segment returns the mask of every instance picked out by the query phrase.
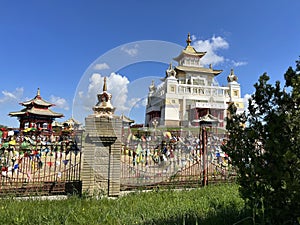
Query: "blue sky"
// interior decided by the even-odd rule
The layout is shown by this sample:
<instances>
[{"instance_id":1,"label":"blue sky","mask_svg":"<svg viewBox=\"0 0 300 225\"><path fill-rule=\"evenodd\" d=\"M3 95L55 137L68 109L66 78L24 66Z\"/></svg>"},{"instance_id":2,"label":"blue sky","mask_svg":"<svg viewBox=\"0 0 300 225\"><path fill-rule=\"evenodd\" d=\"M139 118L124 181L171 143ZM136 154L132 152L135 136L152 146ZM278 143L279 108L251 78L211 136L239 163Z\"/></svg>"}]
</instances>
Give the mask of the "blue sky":
<instances>
[{"instance_id":1,"label":"blue sky","mask_svg":"<svg viewBox=\"0 0 300 225\"><path fill-rule=\"evenodd\" d=\"M148 84L149 79L143 81L143 77L164 76L167 65L161 62L149 63L138 63L121 68L117 71L104 72L103 70L117 68L106 62L98 62L98 71L87 74L92 65L96 66L99 58L116 48L128 53L129 57L141 50L138 41L149 40L163 41L176 44L184 47L188 31L192 35L195 48L201 51L207 49L212 52L211 57L206 60L213 63L214 68L224 70L216 79L222 85L226 85L226 78L232 67L239 79L242 89L243 96L253 92L253 85L264 71L271 77L271 81L282 80L284 73L289 66L295 66L295 61L300 57L300 13L300 1L296 0L260 1L242 1L238 0L228 1L217 0L205 1L180 1L176 0L170 1L63 1L50 0L38 1L0 1L0 124L11 126L18 126L17 118L9 118L8 113L22 108L18 103L34 97L39 87L43 98L56 104L52 109L65 115L65 120L71 117L73 112L73 98L78 94L88 95L78 88L82 82L83 77L87 79L86 87L101 91L101 81L103 76L110 76L110 85L121 88L122 84L126 86L124 101L131 102L132 110L128 111L124 108L123 112L140 122L143 116L142 112L135 112L134 107L143 105L141 96L135 97L133 93L141 92L138 88L146 89L141 84ZM121 108L124 103L116 102L116 106ZM96 100L96 96L92 96L92 102ZM110 58L112 64L115 58ZM128 45L133 42L138 44ZM120 60L117 56L115 61Z\"/></svg>"}]
</instances>

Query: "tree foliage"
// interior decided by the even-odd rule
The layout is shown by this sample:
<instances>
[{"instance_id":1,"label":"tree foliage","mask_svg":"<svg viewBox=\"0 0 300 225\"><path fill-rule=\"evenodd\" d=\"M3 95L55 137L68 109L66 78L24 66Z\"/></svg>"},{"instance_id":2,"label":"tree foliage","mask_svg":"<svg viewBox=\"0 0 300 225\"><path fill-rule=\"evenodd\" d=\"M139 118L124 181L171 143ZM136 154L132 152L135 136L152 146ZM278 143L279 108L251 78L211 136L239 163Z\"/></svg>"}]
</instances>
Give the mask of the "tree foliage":
<instances>
[{"instance_id":1,"label":"tree foliage","mask_svg":"<svg viewBox=\"0 0 300 225\"><path fill-rule=\"evenodd\" d=\"M229 135L228 141L223 150L227 152L238 171L238 181L240 185L240 192L242 196L247 202L247 206L253 209L253 218L264 224L296 224L300 223L300 112L299 108L300 104L300 61L296 61L296 70L290 67L284 75L285 83L282 89L278 80L274 85L269 84L269 77L266 73L262 75L254 86L256 90L249 100L248 111L241 114L236 114L236 109L233 103L228 108L229 114L227 121L227 128Z\"/></svg>"}]
</instances>

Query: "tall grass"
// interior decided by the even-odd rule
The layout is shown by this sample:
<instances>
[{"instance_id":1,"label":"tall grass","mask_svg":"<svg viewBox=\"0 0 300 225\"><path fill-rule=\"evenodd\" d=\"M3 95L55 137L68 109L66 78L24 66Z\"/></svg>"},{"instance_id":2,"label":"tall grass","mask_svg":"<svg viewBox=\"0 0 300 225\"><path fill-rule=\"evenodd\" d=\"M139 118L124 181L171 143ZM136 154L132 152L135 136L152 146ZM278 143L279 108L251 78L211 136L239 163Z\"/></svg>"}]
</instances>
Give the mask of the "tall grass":
<instances>
[{"instance_id":1,"label":"tall grass","mask_svg":"<svg viewBox=\"0 0 300 225\"><path fill-rule=\"evenodd\" d=\"M238 190L238 186L234 184L225 184L227 185L209 186L204 188L180 191L170 190L159 190L147 192L135 192L116 199L103 198L99 199L92 197L84 197L80 198L75 196L70 197L64 200L27 200L5 199L0 200L0 224L73 224L85 224L89 225L96 224L109 224L116 225L121 224L166 225L170 224L174 225L193 224L232 224L246 217L247 213L244 210L244 201L239 197Z\"/></svg>"}]
</instances>

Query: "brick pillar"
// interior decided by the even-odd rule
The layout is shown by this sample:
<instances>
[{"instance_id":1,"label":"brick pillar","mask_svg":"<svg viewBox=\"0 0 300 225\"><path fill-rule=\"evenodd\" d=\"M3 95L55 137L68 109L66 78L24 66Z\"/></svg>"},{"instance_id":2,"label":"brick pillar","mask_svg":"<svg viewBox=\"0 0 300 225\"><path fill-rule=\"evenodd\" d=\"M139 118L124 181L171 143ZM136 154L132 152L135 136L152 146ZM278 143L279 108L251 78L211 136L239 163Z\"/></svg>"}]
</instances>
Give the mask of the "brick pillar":
<instances>
[{"instance_id":1,"label":"brick pillar","mask_svg":"<svg viewBox=\"0 0 300 225\"><path fill-rule=\"evenodd\" d=\"M115 116L109 117L99 117L94 114L89 116L85 119L85 126L86 130L84 135L85 137L83 141L84 146L83 157L83 163L81 176L82 178L83 192L95 193L104 191L109 196L118 196L120 192L120 176L121 138L121 132L122 122L120 118Z\"/></svg>"}]
</instances>

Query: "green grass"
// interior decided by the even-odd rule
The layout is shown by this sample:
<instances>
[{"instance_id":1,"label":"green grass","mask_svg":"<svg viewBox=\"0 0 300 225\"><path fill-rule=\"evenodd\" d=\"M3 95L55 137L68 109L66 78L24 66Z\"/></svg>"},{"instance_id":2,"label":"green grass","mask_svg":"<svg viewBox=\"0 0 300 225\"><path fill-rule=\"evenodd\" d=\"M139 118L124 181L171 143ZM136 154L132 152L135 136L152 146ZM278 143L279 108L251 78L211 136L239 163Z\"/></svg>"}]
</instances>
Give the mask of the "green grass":
<instances>
[{"instance_id":1,"label":"green grass","mask_svg":"<svg viewBox=\"0 0 300 225\"><path fill-rule=\"evenodd\" d=\"M248 216L244 209L244 201L239 197L238 190L238 186L234 184L228 184L224 185L210 186L204 188L180 191L170 190L162 190L146 192L135 192L116 199L85 197L80 198L75 196L70 197L64 200L26 200L4 199L0 199L0 224L6 224L85 224L89 225L96 224L110 224L115 225L122 224L148 224L165 225L170 224L175 225L204 224L232 224ZM247 223L238 223L242 225Z\"/></svg>"}]
</instances>

